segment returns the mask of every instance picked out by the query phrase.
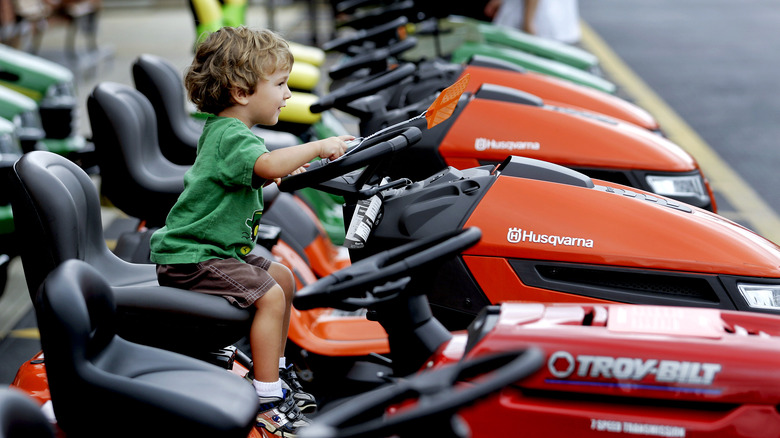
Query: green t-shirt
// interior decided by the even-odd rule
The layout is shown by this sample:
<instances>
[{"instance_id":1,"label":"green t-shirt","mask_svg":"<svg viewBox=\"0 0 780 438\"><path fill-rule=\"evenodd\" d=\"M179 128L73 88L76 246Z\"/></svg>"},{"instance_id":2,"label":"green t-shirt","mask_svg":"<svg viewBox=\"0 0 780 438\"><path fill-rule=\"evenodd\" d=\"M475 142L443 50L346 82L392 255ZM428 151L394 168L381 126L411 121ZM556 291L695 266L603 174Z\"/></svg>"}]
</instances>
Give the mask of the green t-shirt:
<instances>
[{"instance_id":1,"label":"green t-shirt","mask_svg":"<svg viewBox=\"0 0 780 438\"><path fill-rule=\"evenodd\" d=\"M197 148L197 157L194 164L184 175L184 190L167 216L165 226L155 232L151 239L151 261L158 264L195 263L216 258L234 258L241 259L253 249L263 208L262 185L264 181L255 175L253 169L257 158L268 151L262 139L258 137L242 122L235 118L212 116L207 120Z\"/></svg>"}]
</instances>

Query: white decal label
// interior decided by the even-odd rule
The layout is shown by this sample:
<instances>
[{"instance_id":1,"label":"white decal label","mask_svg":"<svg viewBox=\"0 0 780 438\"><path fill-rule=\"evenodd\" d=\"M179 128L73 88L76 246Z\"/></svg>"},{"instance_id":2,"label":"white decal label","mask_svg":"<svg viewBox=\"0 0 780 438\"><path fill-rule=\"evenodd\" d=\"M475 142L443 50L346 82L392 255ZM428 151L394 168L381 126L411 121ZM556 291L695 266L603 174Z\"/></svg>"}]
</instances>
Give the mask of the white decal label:
<instances>
[{"instance_id":1,"label":"white decal label","mask_svg":"<svg viewBox=\"0 0 780 438\"><path fill-rule=\"evenodd\" d=\"M346 248L363 248L369 236L381 208L382 202L379 196L376 195L367 200L360 200L357 205L354 212L348 228L343 246Z\"/></svg>"},{"instance_id":2,"label":"white decal label","mask_svg":"<svg viewBox=\"0 0 780 438\"><path fill-rule=\"evenodd\" d=\"M475 150L480 152L488 150L506 150L510 151L525 150L540 150L540 143L531 141L499 141L494 139L480 138L475 138Z\"/></svg>"},{"instance_id":3,"label":"white decal label","mask_svg":"<svg viewBox=\"0 0 780 438\"><path fill-rule=\"evenodd\" d=\"M603 432L620 433L635 435L651 436L675 438L684 438L686 435L686 429L683 427L667 425L640 423L600 419L591 419L590 426L591 430Z\"/></svg>"},{"instance_id":4,"label":"white decal label","mask_svg":"<svg viewBox=\"0 0 780 438\"><path fill-rule=\"evenodd\" d=\"M578 237L540 234L530 230L525 230L513 227L508 229L507 236L508 242L513 243L527 242L531 243L548 244L554 246L572 246L593 248L595 242L591 239Z\"/></svg>"}]
</instances>

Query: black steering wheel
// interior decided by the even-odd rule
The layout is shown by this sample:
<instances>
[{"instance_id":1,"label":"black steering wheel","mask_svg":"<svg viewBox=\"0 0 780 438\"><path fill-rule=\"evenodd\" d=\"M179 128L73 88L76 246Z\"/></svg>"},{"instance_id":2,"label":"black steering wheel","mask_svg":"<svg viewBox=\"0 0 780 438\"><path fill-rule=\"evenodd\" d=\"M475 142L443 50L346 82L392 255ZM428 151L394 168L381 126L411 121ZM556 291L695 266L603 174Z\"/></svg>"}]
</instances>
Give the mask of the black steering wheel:
<instances>
[{"instance_id":1,"label":"black steering wheel","mask_svg":"<svg viewBox=\"0 0 780 438\"><path fill-rule=\"evenodd\" d=\"M532 374L540 368L545 360L543 352L539 348L532 347L524 350L505 352L465 359L453 364L423 372L397 381L356 397L336 407L319 414L313 424L300 432L300 438L342 438L386 436L418 436L422 430L431 430L441 436L467 436L468 430L463 430L463 424L455 421L458 410L494 393ZM416 404L391 415L386 415L387 407L408 401ZM495 430L497 436L503 431Z\"/></svg>"},{"instance_id":2,"label":"black steering wheel","mask_svg":"<svg viewBox=\"0 0 780 438\"><path fill-rule=\"evenodd\" d=\"M416 66L411 63L405 63L399 65L395 68L384 71L357 82L348 86L344 86L320 98L310 106L310 111L316 113L320 113L332 108L344 109L345 105L361 97L372 95L413 75L417 70Z\"/></svg>"},{"instance_id":3,"label":"black steering wheel","mask_svg":"<svg viewBox=\"0 0 780 438\"><path fill-rule=\"evenodd\" d=\"M294 306L302 311L322 307L330 307L350 311L373 306L393 299L398 296L403 288L394 282L404 282L417 271L428 269L434 264L452 257L477 243L481 237L481 229L470 227L414 241L370 256L313 283L296 292Z\"/></svg>"},{"instance_id":4,"label":"black steering wheel","mask_svg":"<svg viewBox=\"0 0 780 438\"><path fill-rule=\"evenodd\" d=\"M415 2L411 0L404 0L382 7L377 7L362 11L358 11L352 14L347 19L341 20L337 20L335 24L337 28L349 27L355 29L366 29L380 25L401 16L410 17L410 21L416 21L412 18L417 15L415 11L416 7Z\"/></svg>"},{"instance_id":5,"label":"black steering wheel","mask_svg":"<svg viewBox=\"0 0 780 438\"><path fill-rule=\"evenodd\" d=\"M415 144L422 136L421 130L416 127L410 127L393 129L358 141L356 145L347 150L346 154L335 160L324 159L310 163L306 171L299 174L284 177L278 189L285 192L292 192L307 187L312 187L365 166L380 158Z\"/></svg>"},{"instance_id":6,"label":"black steering wheel","mask_svg":"<svg viewBox=\"0 0 780 438\"><path fill-rule=\"evenodd\" d=\"M348 35L336 38L326 42L321 45L322 50L329 51L347 52L351 46L363 44L369 41L380 44L385 44L398 38L399 34L399 28L406 25L409 21L404 15L386 23L367 29L362 29Z\"/></svg>"},{"instance_id":7,"label":"black steering wheel","mask_svg":"<svg viewBox=\"0 0 780 438\"><path fill-rule=\"evenodd\" d=\"M350 75L364 68L368 68L372 71L382 71L387 70L392 59L404 52L412 49L417 46L418 40L414 37L410 37L384 46L358 53L348 60L334 66L328 72L330 78L336 80L347 78Z\"/></svg>"}]
</instances>

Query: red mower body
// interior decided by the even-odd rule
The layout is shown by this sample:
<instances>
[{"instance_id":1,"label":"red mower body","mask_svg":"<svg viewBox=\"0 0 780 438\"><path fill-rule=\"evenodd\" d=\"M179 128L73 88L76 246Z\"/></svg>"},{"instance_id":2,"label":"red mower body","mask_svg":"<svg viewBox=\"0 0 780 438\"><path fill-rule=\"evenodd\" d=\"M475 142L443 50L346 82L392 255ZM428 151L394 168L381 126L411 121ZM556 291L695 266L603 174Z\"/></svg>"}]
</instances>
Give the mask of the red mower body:
<instances>
[{"instance_id":1,"label":"red mower body","mask_svg":"<svg viewBox=\"0 0 780 438\"><path fill-rule=\"evenodd\" d=\"M474 167L491 162L496 163L503 161L509 154L521 155L575 168L638 169L673 172L686 172L698 169L696 161L676 144L664 138L628 123L607 119L594 114L581 111L567 111L548 106L541 106L479 98L475 98L467 104L439 146L439 151L449 166L456 162L460 168Z\"/></svg>"},{"instance_id":2,"label":"red mower body","mask_svg":"<svg viewBox=\"0 0 780 438\"><path fill-rule=\"evenodd\" d=\"M592 112L551 105L538 97L507 87L483 83L474 94L462 98L450 118L433 128L424 131L422 140L393 158L393 164L388 167L388 174L394 178L425 179L434 172L447 166L464 169L490 164L497 164L512 155L538 159L574 169L591 177L674 198L682 202L713 211L717 210L715 199L708 182L695 159L678 145L661 136L633 124ZM401 119L417 112L421 109L416 108L396 117Z\"/></svg>"},{"instance_id":3,"label":"red mower body","mask_svg":"<svg viewBox=\"0 0 780 438\"><path fill-rule=\"evenodd\" d=\"M525 436L560 436L599 437L621 435L675 437L775 437L780 429L780 386L773 383L780 378L780 322L777 317L712 309L696 309L659 306L593 305L546 306L539 304L508 303L481 315L486 325L478 342L470 338L467 357L515 348L524 343L542 348L547 356L547 364L532 376L503 390L497 397L461 412L475 437L491 435L499 424L500 430L515 431ZM456 338L440 352L436 364L460 359L467 344L463 335Z\"/></svg>"},{"instance_id":4,"label":"red mower body","mask_svg":"<svg viewBox=\"0 0 780 438\"><path fill-rule=\"evenodd\" d=\"M745 294L744 286L772 288L780 284L780 246L739 225L713 213L651 193L590 178L567 168L514 156L497 167L485 166L463 170L449 168L404 188L383 193L381 219L374 226L364 248L350 250L353 262L406 242L448 230L476 227L482 230L482 240L462 254L459 260L443 267L423 286L438 318L451 329L463 328L483 306L509 301L558 302L614 302L728 309L780 313L780 309L750 301L758 295Z\"/></svg>"},{"instance_id":5,"label":"red mower body","mask_svg":"<svg viewBox=\"0 0 780 438\"><path fill-rule=\"evenodd\" d=\"M467 64L463 73L471 76L466 92L476 92L482 84L487 83L511 87L537 96L545 100L550 105L575 108L603 114L610 117L627 122L651 131L659 131L660 127L657 121L645 110L627 101L616 96L570 82L530 71L520 72Z\"/></svg>"}]
</instances>

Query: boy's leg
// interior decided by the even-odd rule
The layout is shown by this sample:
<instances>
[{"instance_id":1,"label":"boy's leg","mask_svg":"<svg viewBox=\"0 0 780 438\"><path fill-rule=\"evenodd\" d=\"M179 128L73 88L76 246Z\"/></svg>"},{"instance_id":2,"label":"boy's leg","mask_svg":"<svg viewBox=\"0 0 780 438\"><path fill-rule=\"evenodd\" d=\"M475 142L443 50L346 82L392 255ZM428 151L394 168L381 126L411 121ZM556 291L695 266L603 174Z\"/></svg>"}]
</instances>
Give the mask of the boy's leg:
<instances>
[{"instance_id":1,"label":"boy's leg","mask_svg":"<svg viewBox=\"0 0 780 438\"><path fill-rule=\"evenodd\" d=\"M250 347L253 358L254 385L261 403L257 418L258 423L271 432L279 435L294 436L298 428L308 425L309 421L303 416L291 391L284 391L279 372L279 359L283 354L290 309L291 298L269 273L271 262L261 258L253 258L245 263L235 259L211 260L194 264L157 266L160 283L205 293L221 295L241 307L255 306L256 310L250 329Z\"/></svg>"},{"instance_id":2,"label":"boy's leg","mask_svg":"<svg viewBox=\"0 0 780 438\"><path fill-rule=\"evenodd\" d=\"M282 331L281 336L282 344L280 357L284 356L285 347L287 340L291 313L292 301L295 291L295 280L291 271L285 266L276 262L272 262L268 270L269 275L274 279L284 292L285 306L284 318L282 322Z\"/></svg>"},{"instance_id":3,"label":"boy's leg","mask_svg":"<svg viewBox=\"0 0 780 438\"><path fill-rule=\"evenodd\" d=\"M286 363L284 356L284 350L287 340L292 301L295 293L295 279L290 270L285 266L279 263L273 262L268 270L269 274L275 279L284 292L286 304L286 311L283 322L282 347L282 355L279 360L279 373L284 388L292 390L294 398L298 407L303 411L307 413L315 411L317 406L315 397L305 391L297 378L297 374Z\"/></svg>"},{"instance_id":4,"label":"boy's leg","mask_svg":"<svg viewBox=\"0 0 780 438\"><path fill-rule=\"evenodd\" d=\"M287 312L286 301L283 290L279 285L275 285L254 303L256 310L250 330L250 347L252 354L255 379L262 382L274 382L279 379L278 366L278 359L283 353L284 343L280 342L282 339L284 318Z\"/></svg>"},{"instance_id":5,"label":"boy's leg","mask_svg":"<svg viewBox=\"0 0 780 438\"><path fill-rule=\"evenodd\" d=\"M283 390L282 381L279 374L279 358L282 354L283 347L282 336L284 316L288 309L284 291L281 286L275 285L254 303L256 310L250 333L250 347L252 351L255 379L253 383L260 399L260 406L257 418L258 424L273 434L284 436L294 436L299 428L309 425L308 419L301 414L292 393Z\"/></svg>"}]
</instances>

